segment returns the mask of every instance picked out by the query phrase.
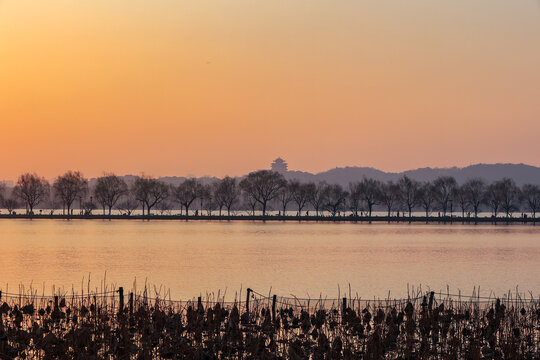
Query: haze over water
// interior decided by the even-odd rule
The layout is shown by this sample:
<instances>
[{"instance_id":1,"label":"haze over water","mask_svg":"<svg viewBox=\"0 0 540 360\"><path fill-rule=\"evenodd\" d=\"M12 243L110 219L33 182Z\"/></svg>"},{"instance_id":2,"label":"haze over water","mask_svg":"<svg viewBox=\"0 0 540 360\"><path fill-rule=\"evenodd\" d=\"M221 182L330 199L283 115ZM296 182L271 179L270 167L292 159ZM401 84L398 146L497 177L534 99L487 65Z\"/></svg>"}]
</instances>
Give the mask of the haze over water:
<instances>
[{"instance_id":1,"label":"haze over water","mask_svg":"<svg viewBox=\"0 0 540 360\"><path fill-rule=\"evenodd\" d=\"M537 273L540 265L540 227L515 225L421 225L389 224L315 223L164 221L109 221L1 220L0 225L0 289L16 290L20 283L50 294L52 285L80 290L82 281L91 273L93 287L99 287L106 271L108 281L130 289L136 277L139 290L145 281L170 288L172 298L190 298L209 292L227 289L229 299L241 288L250 287L265 294L272 286L272 292L281 295L337 297L339 284L342 292L348 292L348 285L362 297L386 297L390 290L392 297L407 296L407 284L439 290L450 286L451 291L470 295L474 286L481 286L483 296L493 291L498 296L509 290L531 291L537 297L540 293Z\"/></svg>"}]
</instances>

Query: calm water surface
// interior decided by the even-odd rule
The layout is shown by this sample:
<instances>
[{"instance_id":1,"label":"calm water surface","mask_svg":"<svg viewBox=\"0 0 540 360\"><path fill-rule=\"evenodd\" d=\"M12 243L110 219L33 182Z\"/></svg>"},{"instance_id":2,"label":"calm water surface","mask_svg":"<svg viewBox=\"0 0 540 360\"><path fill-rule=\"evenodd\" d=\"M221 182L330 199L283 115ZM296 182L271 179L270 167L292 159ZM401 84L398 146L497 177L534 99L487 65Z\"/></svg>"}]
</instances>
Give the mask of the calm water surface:
<instances>
[{"instance_id":1,"label":"calm water surface","mask_svg":"<svg viewBox=\"0 0 540 360\"><path fill-rule=\"evenodd\" d=\"M19 284L31 285L50 294L52 285L80 289L82 280L91 275L93 287L99 287L106 271L108 282L130 288L136 278L138 288L146 281L169 288L173 298L189 298L202 294L226 290L230 297L242 288L250 287L266 294L272 286L272 292L282 295L313 296L325 295L335 297L340 286L342 293L349 286L362 297L386 297L389 290L394 297L407 295L407 284L438 290L448 287L470 294L474 286L481 286L482 294L501 294L518 286L520 291L532 291L535 296L540 296L540 226L502 225L493 226L362 224L226 222L126 221L111 221L13 220L0 220L0 289L16 289Z\"/></svg>"}]
</instances>

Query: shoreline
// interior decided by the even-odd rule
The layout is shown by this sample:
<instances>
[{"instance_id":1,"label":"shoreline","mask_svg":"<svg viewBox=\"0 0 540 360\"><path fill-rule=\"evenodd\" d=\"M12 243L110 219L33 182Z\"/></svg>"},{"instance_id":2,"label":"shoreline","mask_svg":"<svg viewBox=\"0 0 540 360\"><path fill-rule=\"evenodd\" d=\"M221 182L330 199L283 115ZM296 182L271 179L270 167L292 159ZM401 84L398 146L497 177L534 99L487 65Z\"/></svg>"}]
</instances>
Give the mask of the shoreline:
<instances>
[{"instance_id":1,"label":"shoreline","mask_svg":"<svg viewBox=\"0 0 540 360\"><path fill-rule=\"evenodd\" d=\"M31 219L84 220L148 220L205 221L258 221L301 222L368 223L391 223L456 224L460 225L467 224L471 225L482 224L530 224L534 225L540 220L537 218L532 218L480 217L476 218L464 217L428 217L423 216L401 217L374 216L370 217L364 216L337 216L333 217L329 216L277 216L269 215L265 216L259 215L234 215L230 216L208 215L192 215L188 216L182 215L103 215L96 214L90 215L36 214L32 215L22 214L11 215L7 214L0 214L0 219Z\"/></svg>"}]
</instances>

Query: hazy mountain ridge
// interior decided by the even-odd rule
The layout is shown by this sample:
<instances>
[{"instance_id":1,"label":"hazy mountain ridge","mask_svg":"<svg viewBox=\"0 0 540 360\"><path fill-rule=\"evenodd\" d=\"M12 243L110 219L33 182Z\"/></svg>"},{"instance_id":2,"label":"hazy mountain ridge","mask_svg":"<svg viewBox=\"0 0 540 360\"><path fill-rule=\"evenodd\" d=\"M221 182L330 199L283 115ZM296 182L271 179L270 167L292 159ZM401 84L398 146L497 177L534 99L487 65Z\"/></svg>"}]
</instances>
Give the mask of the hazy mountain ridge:
<instances>
[{"instance_id":1,"label":"hazy mountain ridge","mask_svg":"<svg viewBox=\"0 0 540 360\"><path fill-rule=\"evenodd\" d=\"M434 168L428 167L409 170L402 172L386 172L370 167L338 167L322 172L314 174L312 173L294 170L288 171L282 174L288 179L296 179L303 182L314 181L312 182L325 181L328 183L335 183L346 186L351 182L358 181L365 177L385 181L391 180L396 181L405 174L409 177L418 181L430 181L440 176L452 176L456 179L458 183L462 183L468 179L473 178L481 178L489 183L507 177L512 178L518 185L522 185L526 183L540 184L540 167L523 164L499 164L476 164L465 167ZM187 178L183 177L168 176L159 178L163 181L173 184L177 184ZM210 182L219 178L206 176L200 179L204 182Z\"/></svg>"},{"instance_id":2,"label":"hazy mountain ridge","mask_svg":"<svg viewBox=\"0 0 540 360\"><path fill-rule=\"evenodd\" d=\"M347 186L350 182L359 181L364 177L371 178L383 181L397 181L401 176L405 175L418 181L430 181L440 176L452 176L456 179L458 183L462 183L468 179L473 178L481 178L489 183L506 177L511 178L520 186L527 183L536 184L540 185L540 167L523 164L481 164L481 163L464 167L434 168L428 167L409 170L401 172L386 172L370 167L356 167L352 166L342 167L338 167L322 172L314 174L312 173L294 170L283 173L286 179L296 179L302 182L314 181L312 182L325 181L328 183L335 183ZM178 185L189 177L173 176L158 177L162 181L169 184ZM128 184L132 184L136 180L136 175L129 174L121 176ZM205 176L198 179L205 183L210 183L220 178L217 177ZM94 185L98 178L89 178L90 187ZM9 188L14 185L12 181L5 181Z\"/></svg>"},{"instance_id":3,"label":"hazy mountain ridge","mask_svg":"<svg viewBox=\"0 0 540 360\"><path fill-rule=\"evenodd\" d=\"M312 180L322 180L332 183L338 183L342 185L346 185L350 182L361 180L364 176L370 178L386 181L390 180L397 181L401 176L405 175L418 181L430 181L440 176L451 176L455 178L458 183L462 183L468 179L473 178L481 178L489 183L506 177L511 178L519 185L527 183L540 184L540 167L538 167L522 164L475 164L466 167L434 168L427 167L401 172L386 172L367 167L352 167L338 168L312 175ZM286 177L298 178L300 181L306 175L295 176L296 172L289 172Z\"/></svg>"}]
</instances>

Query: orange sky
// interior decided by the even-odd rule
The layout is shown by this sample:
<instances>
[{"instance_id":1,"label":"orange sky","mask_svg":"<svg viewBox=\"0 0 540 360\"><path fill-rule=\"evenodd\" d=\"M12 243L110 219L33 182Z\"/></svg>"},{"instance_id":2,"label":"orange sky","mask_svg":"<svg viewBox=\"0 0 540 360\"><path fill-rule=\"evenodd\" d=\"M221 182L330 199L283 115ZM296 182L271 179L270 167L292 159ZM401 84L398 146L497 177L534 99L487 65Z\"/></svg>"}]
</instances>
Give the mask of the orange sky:
<instances>
[{"instance_id":1,"label":"orange sky","mask_svg":"<svg viewBox=\"0 0 540 360\"><path fill-rule=\"evenodd\" d=\"M107 0L85 1L63 0L0 0L0 178L12 179L24 171L35 171L50 178L68 169L81 170L86 176L98 176L104 171L156 175L236 175L267 166L277 155L287 159L291 168L316 172L344 165L371 166L390 171L427 166L461 166L479 162L521 162L540 166L540 7L538 1L476 0L437 1L429 0L390 1L322 0L267 1L257 0Z\"/></svg>"}]
</instances>

